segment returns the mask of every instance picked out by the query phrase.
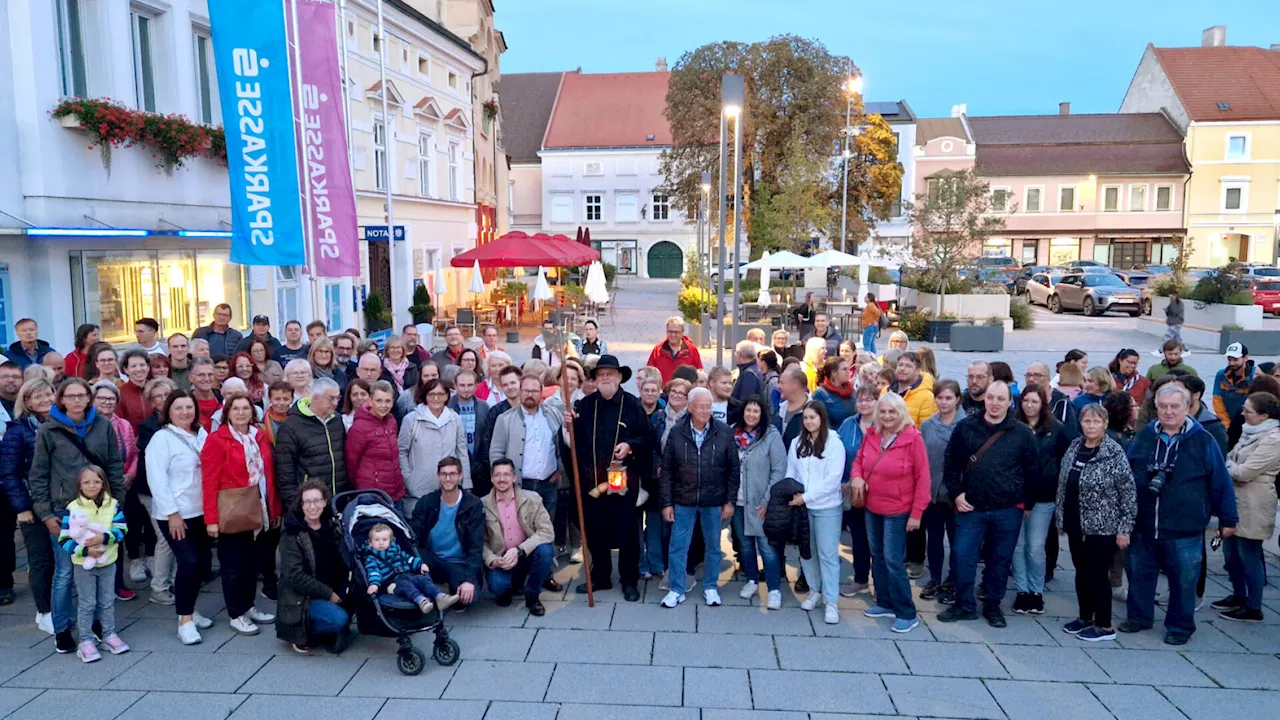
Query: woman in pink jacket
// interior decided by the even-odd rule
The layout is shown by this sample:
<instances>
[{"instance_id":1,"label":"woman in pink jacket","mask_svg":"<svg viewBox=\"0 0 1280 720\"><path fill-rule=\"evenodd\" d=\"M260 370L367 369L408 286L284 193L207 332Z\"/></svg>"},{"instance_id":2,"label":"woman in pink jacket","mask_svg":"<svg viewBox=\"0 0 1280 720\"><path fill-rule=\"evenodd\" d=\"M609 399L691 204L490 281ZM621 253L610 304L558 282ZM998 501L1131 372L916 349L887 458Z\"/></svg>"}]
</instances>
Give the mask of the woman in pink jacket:
<instances>
[{"instance_id":1,"label":"woman in pink jacket","mask_svg":"<svg viewBox=\"0 0 1280 720\"><path fill-rule=\"evenodd\" d=\"M348 473L354 488L362 490L380 490L387 493L399 506L407 491L399 462L398 425L392 413L396 389L387 381L377 381L371 386L370 399L362 406L354 410L355 418L346 435L344 447Z\"/></svg>"},{"instance_id":2,"label":"woman in pink jacket","mask_svg":"<svg viewBox=\"0 0 1280 720\"><path fill-rule=\"evenodd\" d=\"M855 501L864 498L867 512L867 533L872 555L872 572L875 579L876 604L863 612L868 617L894 617L891 629L898 633L907 633L919 625L905 564L905 533L919 529L922 515L931 498L931 481L927 452L923 437L912 423L905 403L897 393L885 393L877 402L875 423L864 439L852 468L851 492Z\"/></svg>"}]
</instances>

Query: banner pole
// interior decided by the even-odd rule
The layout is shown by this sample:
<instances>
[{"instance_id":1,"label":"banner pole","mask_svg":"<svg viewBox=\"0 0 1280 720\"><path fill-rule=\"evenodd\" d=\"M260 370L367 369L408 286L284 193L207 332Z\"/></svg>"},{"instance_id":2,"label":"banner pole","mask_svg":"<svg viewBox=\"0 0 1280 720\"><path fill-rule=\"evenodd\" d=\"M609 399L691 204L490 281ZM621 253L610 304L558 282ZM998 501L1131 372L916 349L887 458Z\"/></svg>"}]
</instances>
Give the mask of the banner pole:
<instances>
[{"instance_id":1,"label":"banner pole","mask_svg":"<svg viewBox=\"0 0 1280 720\"><path fill-rule=\"evenodd\" d=\"M351 133L351 103L349 61L347 38L347 0L339 0L340 21L337 28L342 62L342 74L344 102L344 110L343 119L348 159L348 167L353 195L356 188L354 162L354 146ZM347 311L349 301L354 304L354 286L360 278L344 277L342 281L342 315L344 320L343 327L357 327L356 318L359 314L358 308L352 306L349 318ZM357 258L360 250L358 238L355 243ZM357 262L357 276L359 275Z\"/></svg>"},{"instance_id":2,"label":"banner pole","mask_svg":"<svg viewBox=\"0 0 1280 720\"><path fill-rule=\"evenodd\" d=\"M298 159L299 179L302 184L304 245L306 260L307 293L311 311L306 317L320 317L320 306L317 300L317 289L314 250L312 246L312 203L311 186L307 170L305 135L298 131L302 128L304 122L302 105L304 96L298 11L297 4L300 0L286 0L290 13L290 20L292 31L292 50L293 68L295 76L294 105L296 115L294 127L298 149Z\"/></svg>"},{"instance_id":3,"label":"banner pole","mask_svg":"<svg viewBox=\"0 0 1280 720\"><path fill-rule=\"evenodd\" d=\"M572 421L565 426L568 432L570 455L570 460L566 464L571 474L573 493L575 499L582 549L582 562L587 592L588 607L594 607L594 597L590 566L592 561L587 547L584 508L577 462L575 434ZM563 359L568 357L568 345L567 340L561 350L562 354L560 373L560 384L564 405L571 413L573 409L570 393L567 386L567 364ZM566 540L570 542L566 531Z\"/></svg>"},{"instance_id":4,"label":"banner pole","mask_svg":"<svg viewBox=\"0 0 1280 720\"><path fill-rule=\"evenodd\" d=\"M390 40L385 32L383 0L377 0L378 35L380 39L379 66L382 98L381 105L384 130L385 174L384 183L387 225L388 229L388 255L390 290L391 297L387 298L387 305L392 314L394 327L398 327L396 309L397 264L395 258L395 232L392 189L392 171L395 166L394 152L398 119L391 117L389 110L389 88L386 70L386 59ZM401 307L401 316L407 318L407 307ZM412 255L409 251L407 261L412 264ZM406 247L409 242L406 234Z\"/></svg>"}]
</instances>

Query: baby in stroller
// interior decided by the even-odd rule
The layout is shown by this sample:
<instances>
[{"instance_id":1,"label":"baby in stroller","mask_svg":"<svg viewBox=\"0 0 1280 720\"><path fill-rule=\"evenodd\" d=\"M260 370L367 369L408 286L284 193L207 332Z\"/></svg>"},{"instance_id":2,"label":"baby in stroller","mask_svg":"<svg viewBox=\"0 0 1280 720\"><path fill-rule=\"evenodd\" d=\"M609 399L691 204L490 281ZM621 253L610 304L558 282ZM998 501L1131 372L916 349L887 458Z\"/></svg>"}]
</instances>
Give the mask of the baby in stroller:
<instances>
[{"instance_id":1,"label":"baby in stroller","mask_svg":"<svg viewBox=\"0 0 1280 720\"><path fill-rule=\"evenodd\" d=\"M423 614L429 614L434 607L445 611L459 600L458 596L444 593L431 580L426 563L420 558L401 549L396 541L391 527L380 522L370 529L367 542L361 549L365 571L369 584L366 590L370 596L380 592L389 593L414 603L420 608Z\"/></svg>"}]
</instances>

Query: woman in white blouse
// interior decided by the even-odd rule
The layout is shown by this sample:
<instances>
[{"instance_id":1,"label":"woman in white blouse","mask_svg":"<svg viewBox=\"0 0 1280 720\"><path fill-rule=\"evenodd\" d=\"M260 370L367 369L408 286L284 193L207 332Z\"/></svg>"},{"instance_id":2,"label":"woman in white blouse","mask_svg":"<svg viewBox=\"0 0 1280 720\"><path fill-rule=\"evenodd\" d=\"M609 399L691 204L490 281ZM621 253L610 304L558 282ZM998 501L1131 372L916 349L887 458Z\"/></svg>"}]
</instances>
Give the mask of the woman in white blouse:
<instances>
[{"instance_id":1,"label":"woman in white blouse","mask_svg":"<svg viewBox=\"0 0 1280 720\"><path fill-rule=\"evenodd\" d=\"M787 477L800 482L806 490L794 496L790 505L807 507L810 522L811 560L801 560L803 572L811 587L811 592L801 605L804 610L813 610L825 601L826 607L824 621L829 624L838 624L839 550L842 516L842 502L841 483L844 471L845 455L843 444L829 428L826 408L821 402L811 401L802 406L802 432L792 442L788 452Z\"/></svg>"},{"instance_id":2,"label":"woman in white blouse","mask_svg":"<svg viewBox=\"0 0 1280 720\"><path fill-rule=\"evenodd\" d=\"M208 433L200 425L199 411L194 397L187 391L175 390L169 397L161 417L162 428L155 434L146 449L147 477L152 496L151 512L173 553L177 566L174 589L178 619L178 637L185 646L202 642L199 630L211 627L214 622L194 611L201 581L211 568L211 543L205 527L200 456Z\"/></svg>"}]
</instances>

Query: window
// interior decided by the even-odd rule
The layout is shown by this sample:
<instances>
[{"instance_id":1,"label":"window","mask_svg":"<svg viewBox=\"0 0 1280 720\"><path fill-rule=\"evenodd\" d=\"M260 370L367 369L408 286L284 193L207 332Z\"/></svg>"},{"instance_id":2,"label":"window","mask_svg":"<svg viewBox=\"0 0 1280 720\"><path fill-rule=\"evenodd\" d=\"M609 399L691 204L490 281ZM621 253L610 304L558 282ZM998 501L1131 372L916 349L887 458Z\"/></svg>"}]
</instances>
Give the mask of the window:
<instances>
[{"instance_id":1,"label":"window","mask_svg":"<svg viewBox=\"0 0 1280 720\"><path fill-rule=\"evenodd\" d=\"M584 175L591 176L598 176L603 175L603 162L597 161L589 161L584 164Z\"/></svg>"},{"instance_id":2,"label":"window","mask_svg":"<svg viewBox=\"0 0 1280 720\"><path fill-rule=\"evenodd\" d=\"M452 90L457 91L458 89L458 74L454 71L449 71L447 77L448 81L448 85Z\"/></svg>"},{"instance_id":3,"label":"window","mask_svg":"<svg viewBox=\"0 0 1280 720\"><path fill-rule=\"evenodd\" d=\"M57 0L56 6L61 84L61 93L65 96L85 97L88 93L81 15L81 0Z\"/></svg>"},{"instance_id":4,"label":"window","mask_svg":"<svg viewBox=\"0 0 1280 720\"><path fill-rule=\"evenodd\" d=\"M670 200L668 195L664 194L654 194L652 200L652 206L653 210L652 215L652 220L669 220L670 208Z\"/></svg>"},{"instance_id":5,"label":"window","mask_svg":"<svg viewBox=\"0 0 1280 720\"><path fill-rule=\"evenodd\" d=\"M1042 188L1036 187L1027 187L1025 196L1024 208L1025 212L1041 212L1041 204Z\"/></svg>"},{"instance_id":6,"label":"window","mask_svg":"<svg viewBox=\"0 0 1280 720\"><path fill-rule=\"evenodd\" d=\"M375 177L374 182L375 190L384 191L387 186L387 172L386 127L384 122L380 119L374 119L373 124L374 168Z\"/></svg>"},{"instance_id":7,"label":"window","mask_svg":"<svg viewBox=\"0 0 1280 720\"><path fill-rule=\"evenodd\" d=\"M282 266L276 268L275 276L276 282L276 289L277 313L280 318L298 318L298 266Z\"/></svg>"},{"instance_id":8,"label":"window","mask_svg":"<svg viewBox=\"0 0 1280 720\"><path fill-rule=\"evenodd\" d=\"M636 222L638 219L638 196L631 194L618 194L615 201L616 209L615 222Z\"/></svg>"},{"instance_id":9,"label":"window","mask_svg":"<svg viewBox=\"0 0 1280 720\"><path fill-rule=\"evenodd\" d=\"M434 137L428 133L420 133L418 142L419 150L418 166L419 184L419 194L424 197L434 197L434 172L432 162L432 157L434 150Z\"/></svg>"},{"instance_id":10,"label":"window","mask_svg":"<svg viewBox=\"0 0 1280 720\"><path fill-rule=\"evenodd\" d=\"M1103 205L1102 210L1106 212L1114 212L1119 210L1119 200L1120 186L1104 186L1103 191Z\"/></svg>"},{"instance_id":11,"label":"window","mask_svg":"<svg viewBox=\"0 0 1280 720\"><path fill-rule=\"evenodd\" d=\"M994 212L1007 212L1009 208L1009 199L1010 193L1008 188L1002 187L992 188L990 209Z\"/></svg>"},{"instance_id":12,"label":"window","mask_svg":"<svg viewBox=\"0 0 1280 720\"><path fill-rule=\"evenodd\" d=\"M327 321L327 328L333 329L342 327L341 313L342 307L342 301L341 283L329 281L325 283L323 292L325 300L325 314Z\"/></svg>"},{"instance_id":13,"label":"window","mask_svg":"<svg viewBox=\"0 0 1280 720\"><path fill-rule=\"evenodd\" d=\"M1223 207L1224 211L1238 211L1243 209L1244 205L1244 188L1239 186L1225 187L1223 198Z\"/></svg>"},{"instance_id":14,"label":"window","mask_svg":"<svg viewBox=\"0 0 1280 720\"><path fill-rule=\"evenodd\" d=\"M356 23L352 20L347 20L347 35L354 38L356 34Z\"/></svg>"},{"instance_id":15,"label":"window","mask_svg":"<svg viewBox=\"0 0 1280 720\"><path fill-rule=\"evenodd\" d=\"M585 221L599 221L602 217L602 196L598 194L590 194L585 196Z\"/></svg>"},{"instance_id":16,"label":"window","mask_svg":"<svg viewBox=\"0 0 1280 720\"><path fill-rule=\"evenodd\" d=\"M1248 159L1249 153L1249 134L1236 134L1227 136L1226 154L1225 156L1227 160L1237 159Z\"/></svg>"},{"instance_id":17,"label":"window","mask_svg":"<svg viewBox=\"0 0 1280 720\"><path fill-rule=\"evenodd\" d=\"M1129 188L1129 203L1128 208L1130 212L1142 212L1146 210L1146 197L1147 185L1131 185Z\"/></svg>"},{"instance_id":18,"label":"window","mask_svg":"<svg viewBox=\"0 0 1280 720\"><path fill-rule=\"evenodd\" d=\"M420 56L418 58L418 73L425 77L429 77L430 71L430 61L428 56Z\"/></svg>"},{"instance_id":19,"label":"window","mask_svg":"<svg viewBox=\"0 0 1280 720\"><path fill-rule=\"evenodd\" d=\"M372 39L372 48L375 55L381 56L382 48L382 43L380 35L375 30Z\"/></svg>"},{"instance_id":20,"label":"window","mask_svg":"<svg viewBox=\"0 0 1280 720\"><path fill-rule=\"evenodd\" d=\"M195 71L198 110L197 117L203 124L213 124L218 117L217 94L212 42L209 30L197 27L193 32Z\"/></svg>"},{"instance_id":21,"label":"window","mask_svg":"<svg viewBox=\"0 0 1280 720\"><path fill-rule=\"evenodd\" d=\"M449 200L459 200L459 157L460 151L458 143L450 142L448 150L448 176Z\"/></svg>"},{"instance_id":22,"label":"window","mask_svg":"<svg viewBox=\"0 0 1280 720\"><path fill-rule=\"evenodd\" d=\"M551 215L551 221L555 223L569 223L573 222L573 198L569 195L560 194L552 196Z\"/></svg>"},{"instance_id":23,"label":"window","mask_svg":"<svg viewBox=\"0 0 1280 720\"><path fill-rule=\"evenodd\" d=\"M131 13L131 33L133 52L133 61L135 81L135 104L137 109L156 112L154 55L152 37L154 26L154 18L136 10Z\"/></svg>"},{"instance_id":24,"label":"window","mask_svg":"<svg viewBox=\"0 0 1280 720\"><path fill-rule=\"evenodd\" d=\"M1155 211L1168 211L1172 209L1172 204L1173 186L1169 185L1156 186L1155 205Z\"/></svg>"},{"instance_id":25,"label":"window","mask_svg":"<svg viewBox=\"0 0 1280 720\"><path fill-rule=\"evenodd\" d=\"M1075 212L1076 208L1075 206L1076 186L1060 186L1059 191L1060 195L1059 200L1059 212Z\"/></svg>"}]
</instances>

